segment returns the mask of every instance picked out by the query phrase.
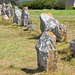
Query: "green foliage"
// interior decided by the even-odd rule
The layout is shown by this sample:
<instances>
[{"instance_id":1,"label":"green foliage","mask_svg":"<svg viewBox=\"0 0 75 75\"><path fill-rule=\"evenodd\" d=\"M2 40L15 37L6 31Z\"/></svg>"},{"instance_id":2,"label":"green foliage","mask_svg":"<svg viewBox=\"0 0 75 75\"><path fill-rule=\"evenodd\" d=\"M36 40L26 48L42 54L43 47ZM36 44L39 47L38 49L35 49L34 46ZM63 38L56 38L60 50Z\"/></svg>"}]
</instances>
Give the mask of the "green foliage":
<instances>
[{"instance_id":1,"label":"green foliage","mask_svg":"<svg viewBox=\"0 0 75 75\"><path fill-rule=\"evenodd\" d=\"M56 0L53 5L53 8L56 9L65 9L66 3L66 1L64 0Z\"/></svg>"},{"instance_id":2,"label":"green foliage","mask_svg":"<svg viewBox=\"0 0 75 75\"><path fill-rule=\"evenodd\" d=\"M55 0L34 0L32 1L20 2L19 5L20 8L24 8L22 7L27 6L31 9L51 9L53 6L53 4Z\"/></svg>"},{"instance_id":3,"label":"green foliage","mask_svg":"<svg viewBox=\"0 0 75 75\"><path fill-rule=\"evenodd\" d=\"M50 2L46 2L44 5L44 7L48 9L52 9L52 3Z\"/></svg>"}]
</instances>

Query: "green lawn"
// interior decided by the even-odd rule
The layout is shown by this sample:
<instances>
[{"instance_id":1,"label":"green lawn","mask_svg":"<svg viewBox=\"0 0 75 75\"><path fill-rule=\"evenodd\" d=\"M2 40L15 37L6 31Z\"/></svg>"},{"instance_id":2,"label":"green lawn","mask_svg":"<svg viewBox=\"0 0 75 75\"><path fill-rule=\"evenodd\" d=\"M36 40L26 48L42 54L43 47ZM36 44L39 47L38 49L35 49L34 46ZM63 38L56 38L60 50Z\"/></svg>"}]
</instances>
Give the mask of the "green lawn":
<instances>
[{"instance_id":1,"label":"green lawn","mask_svg":"<svg viewBox=\"0 0 75 75\"><path fill-rule=\"evenodd\" d=\"M9 21L6 21L2 19L2 16L0 16L0 75L75 75L75 60L73 57L71 61L61 60L61 58L66 58L67 60L69 55L70 57L69 44L72 39L75 39L75 10L29 10L33 23L33 24L35 27L35 31L25 31L26 28L25 27L21 27L15 23L13 23L13 21L12 16ZM56 47L58 54L58 71L54 73L50 72L38 72L37 69L37 58L35 46L38 39L38 37L41 33L40 28L40 22L39 15L43 12L51 12L54 16L54 17L60 21L60 23L65 24L67 26L67 30L68 34L67 41L65 42L57 43Z\"/></svg>"}]
</instances>

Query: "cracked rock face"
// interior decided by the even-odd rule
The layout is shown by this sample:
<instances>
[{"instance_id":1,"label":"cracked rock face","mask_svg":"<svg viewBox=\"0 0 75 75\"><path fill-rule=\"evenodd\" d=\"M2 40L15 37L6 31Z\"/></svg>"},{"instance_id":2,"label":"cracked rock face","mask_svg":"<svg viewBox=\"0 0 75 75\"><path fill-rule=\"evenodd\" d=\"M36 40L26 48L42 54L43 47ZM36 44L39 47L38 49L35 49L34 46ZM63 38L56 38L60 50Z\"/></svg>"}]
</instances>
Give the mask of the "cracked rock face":
<instances>
[{"instance_id":1,"label":"cracked rock face","mask_svg":"<svg viewBox=\"0 0 75 75\"><path fill-rule=\"evenodd\" d=\"M51 32L43 32L35 47L36 47L37 55L37 64L39 69L42 69L48 71L51 69L55 71L57 70L57 64L56 66L57 62L57 58L56 47L55 48L56 42L56 36Z\"/></svg>"},{"instance_id":2,"label":"cracked rock face","mask_svg":"<svg viewBox=\"0 0 75 75\"><path fill-rule=\"evenodd\" d=\"M59 21L47 14L43 13L40 15L40 28L42 33L45 31L51 31L55 34L53 35L56 35L56 40L59 41L65 41L66 39L67 33L67 29L65 25L59 23Z\"/></svg>"},{"instance_id":3,"label":"cracked rock face","mask_svg":"<svg viewBox=\"0 0 75 75\"><path fill-rule=\"evenodd\" d=\"M14 16L13 21L18 24L21 25L21 13L17 6L15 6L14 11Z\"/></svg>"},{"instance_id":4,"label":"cracked rock face","mask_svg":"<svg viewBox=\"0 0 75 75\"><path fill-rule=\"evenodd\" d=\"M73 57L75 57L75 39L71 41L70 46L70 50L72 53Z\"/></svg>"}]
</instances>

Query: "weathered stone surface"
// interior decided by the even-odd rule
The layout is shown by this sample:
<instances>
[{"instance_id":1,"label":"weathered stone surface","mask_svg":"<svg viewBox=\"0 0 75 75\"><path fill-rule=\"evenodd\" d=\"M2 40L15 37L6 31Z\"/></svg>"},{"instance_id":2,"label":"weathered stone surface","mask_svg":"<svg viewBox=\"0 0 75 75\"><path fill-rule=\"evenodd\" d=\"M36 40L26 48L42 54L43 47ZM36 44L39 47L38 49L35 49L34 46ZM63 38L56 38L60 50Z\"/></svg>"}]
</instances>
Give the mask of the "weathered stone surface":
<instances>
[{"instance_id":1,"label":"weathered stone surface","mask_svg":"<svg viewBox=\"0 0 75 75\"><path fill-rule=\"evenodd\" d=\"M34 32L35 28L32 24L32 19L31 21L30 17L28 17L28 30L32 30L31 31L33 30Z\"/></svg>"},{"instance_id":2,"label":"weathered stone surface","mask_svg":"<svg viewBox=\"0 0 75 75\"><path fill-rule=\"evenodd\" d=\"M43 34L44 31L52 31L56 36L56 40L59 41L65 41L66 39L67 33L67 29L65 25L58 23L60 22L51 16L50 15L49 13L42 13L40 16L40 28Z\"/></svg>"},{"instance_id":3,"label":"weathered stone surface","mask_svg":"<svg viewBox=\"0 0 75 75\"><path fill-rule=\"evenodd\" d=\"M28 28L28 30L34 30L35 29L33 25L32 26L32 21L30 17L30 15L28 11L28 7L26 7L22 9L22 17L21 15L22 21L22 26L27 26Z\"/></svg>"},{"instance_id":4,"label":"weathered stone surface","mask_svg":"<svg viewBox=\"0 0 75 75\"><path fill-rule=\"evenodd\" d=\"M73 56L74 58L75 56L75 39L71 41L70 45L70 49Z\"/></svg>"},{"instance_id":5,"label":"weathered stone surface","mask_svg":"<svg viewBox=\"0 0 75 75\"><path fill-rule=\"evenodd\" d=\"M10 2L6 10L6 13L8 17L13 16L13 12L11 3Z\"/></svg>"},{"instance_id":6,"label":"weathered stone surface","mask_svg":"<svg viewBox=\"0 0 75 75\"><path fill-rule=\"evenodd\" d=\"M54 71L58 70L57 69L57 59L56 46L55 48L56 42L56 37L53 33L48 31L49 32L43 32L35 47L36 47L37 55L37 64L39 69L42 69L48 71L52 69Z\"/></svg>"},{"instance_id":7,"label":"weathered stone surface","mask_svg":"<svg viewBox=\"0 0 75 75\"><path fill-rule=\"evenodd\" d=\"M22 19L22 26L27 26L28 24L28 20L29 14L27 10L26 11L24 7L22 10L22 17L21 15Z\"/></svg>"},{"instance_id":8,"label":"weathered stone surface","mask_svg":"<svg viewBox=\"0 0 75 75\"><path fill-rule=\"evenodd\" d=\"M19 10L17 6L15 6L14 10L14 14L13 21L18 24L21 25L21 14L22 14Z\"/></svg>"},{"instance_id":9,"label":"weathered stone surface","mask_svg":"<svg viewBox=\"0 0 75 75\"><path fill-rule=\"evenodd\" d=\"M4 14L2 18L6 20L9 20L8 16L5 14L5 16Z\"/></svg>"}]
</instances>

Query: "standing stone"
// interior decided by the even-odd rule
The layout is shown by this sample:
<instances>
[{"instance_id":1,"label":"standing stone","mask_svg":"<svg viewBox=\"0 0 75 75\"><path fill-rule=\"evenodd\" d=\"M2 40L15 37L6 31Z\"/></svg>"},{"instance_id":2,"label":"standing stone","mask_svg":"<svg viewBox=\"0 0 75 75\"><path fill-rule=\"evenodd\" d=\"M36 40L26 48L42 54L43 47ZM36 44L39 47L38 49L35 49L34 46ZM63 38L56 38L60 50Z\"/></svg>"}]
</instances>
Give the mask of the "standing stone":
<instances>
[{"instance_id":1,"label":"standing stone","mask_svg":"<svg viewBox=\"0 0 75 75\"><path fill-rule=\"evenodd\" d=\"M28 30L31 31L33 30L34 32L35 29L33 25L32 26L32 21L30 17L28 17Z\"/></svg>"},{"instance_id":2,"label":"standing stone","mask_svg":"<svg viewBox=\"0 0 75 75\"><path fill-rule=\"evenodd\" d=\"M22 21L22 26L27 26L28 28L28 30L34 30L35 29L33 25L32 26L32 21L30 17L30 15L28 11L28 7L26 7L22 9L22 17L21 15Z\"/></svg>"},{"instance_id":3,"label":"standing stone","mask_svg":"<svg viewBox=\"0 0 75 75\"><path fill-rule=\"evenodd\" d=\"M13 16L13 12L11 3L10 2L6 10L6 13L8 17Z\"/></svg>"},{"instance_id":4,"label":"standing stone","mask_svg":"<svg viewBox=\"0 0 75 75\"><path fill-rule=\"evenodd\" d=\"M29 15L28 11L24 8L22 10L22 17L21 15L22 19L22 24L23 26L27 26L28 24L28 19Z\"/></svg>"},{"instance_id":5,"label":"standing stone","mask_svg":"<svg viewBox=\"0 0 75 75\"><path fill-rule=\"evenodd\" d=\"M14 11L14 16L13 21L18 24L21 25L21 13L17 6L15 6Z\"/></svg>"},{"instance_id":6,"label":"standing stone","mask_svg":"<svg viewBox=\"0 0 75 75\"><path fill-rule=\"evenodd\" d=\"M44 31L51 31L55 34L53 35L56 35L56 40L59 41L65 41L66 39L67 33L67 29L65 25L58 23L60 22L51 16L50 15L49 13L42 13L40 16L40 28L43 34Z\"/></svg>"},{"instance_id":7,"label":"standing stone","mask_svg":"<svg viewBox=\"0 0 75 75\"><path fill-rule=\"evenodd\" d=\"M56 71L57 69L57 59L56 46L55 48L56 42L56 37L52 32L48 31L47 32L43 32L41 36L36 45L37 57L37 62L38 68L44 70L48 71L51 70Z\"/></svg>"},{"instance_id":8,"label":"standing stone","mask_svg":"<svg viewBox=\"0 0 75 75\"><path fill-rule=\"evenodd\" d=\"M75 56L75 39L71 41L70 46L70 50L74 58Z\"/></svg>"}]
</instances>

